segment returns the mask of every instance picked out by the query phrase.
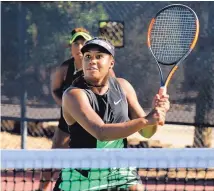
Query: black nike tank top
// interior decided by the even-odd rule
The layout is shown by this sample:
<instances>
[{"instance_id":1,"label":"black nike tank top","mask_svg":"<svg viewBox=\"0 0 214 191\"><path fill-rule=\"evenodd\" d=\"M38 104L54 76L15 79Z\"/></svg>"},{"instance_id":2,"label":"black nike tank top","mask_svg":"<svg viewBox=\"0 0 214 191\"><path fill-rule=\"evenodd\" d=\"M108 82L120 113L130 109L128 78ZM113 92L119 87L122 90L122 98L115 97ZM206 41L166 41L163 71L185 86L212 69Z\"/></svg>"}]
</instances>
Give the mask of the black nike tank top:
<instances>
[{"instance_id":1,"label":"black nike tank top","mask_svg":"<svg viewBox=\"0 0 214 191\"><path fill-rule=\"evenodd\" d=\"M98 114L105 123L119 123L124 122L129 120L128 113L128 105L126 97L119 83L116 78L110 77L109 80L109 88L107 92L103 95L99 95L94 93L88 88L84 88L84 90L94 111ZM70 148L127 148L127 139L120 139L112 141L100 141L98 140L90 134L82 127L76 122L72 125L69 126L70 138L70 142L69 144ZM70 88L75 88L74 86Z\"/></svg>"}]
</instances>

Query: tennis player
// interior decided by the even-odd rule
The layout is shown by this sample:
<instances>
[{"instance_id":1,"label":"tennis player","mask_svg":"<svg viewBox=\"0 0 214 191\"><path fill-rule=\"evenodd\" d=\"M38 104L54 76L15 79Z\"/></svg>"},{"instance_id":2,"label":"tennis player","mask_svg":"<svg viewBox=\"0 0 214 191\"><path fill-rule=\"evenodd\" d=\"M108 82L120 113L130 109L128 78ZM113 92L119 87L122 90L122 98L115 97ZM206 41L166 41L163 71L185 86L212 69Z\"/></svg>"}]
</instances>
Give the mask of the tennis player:
<instances>
[{"instance_id":1,"label":"tennis player","mask_svg":"<svg viewBox=\"0 0 214 191\"><path fill-rule=\"evenodd\" d=\"M59 106L61 106L62 102L62 97L63 91L69 87L72 83L74 80L83 75L82 64L82 60L83 56L81 51L80 51L83 46L87 40L89 40L92 38L89 32L84 28L74 28L71 33L70 46L71 54L72 58L69 59L62 63L51 76L51 83L52 95L54 99ZM56 130L54 135L52 148L68 148L69 136L69 132L68 127L66 123L62 114L62 109L59 121L58 127ZM111 76L115 76L115 74L113 70L110 71Z\"/></svg>"},{"instance_id":2,"label":"tennis player","mask_svg":"<svg viewBox=\"0 0 214 191\"><path fill-rule=\"evenodd\" d=\"M165 121L165 117L170 105L168 95L155 95L153 109L147 116L139 103L134 89L130 83L124 79L109 76L110 71L114 66L114 58L115 54L113 45L105 39L99 38L94 38L85 43L81 51L83 55L83 68L84 76L75 81L75 85L68 88L63 95L62 106L64 118L69 126L70 138L70 148L127 148L127 137L133 133L138 132L143 136L147 138L151 137L156 131L159 123ZM114 168L112 169L63 169L55 185L54 191L72 191L95 190L137 190L141 191L145 189L142 184L135 168ZM130 116L131 120L127 117Z\"/></svg>"},{"instance_id":3,"label":"tennis player","mask_svg":"<svg viewBox=\"0 0 214 191\"><path fill-rule=\"evenodd\" d=\"M82 60L83 56L81 50L86 41L92 39L92 37L89 32L89 31L84 28L80 27L81 28L76 28L72 30L71 35L70 41L69 41L71 56L71 58L65 61L58 67L56 69L52 74L51 77L51 83L52 95L56 103L61 107L62 101L62 97L63 91L71 85L74 80L83 75L82 64ZM69 148L69 132L68 127L62 114L62 109L61 109L59 122L54 134L52 146L52 149L61 148ZM45 179L45 182L41 182L40 187L39 185L40 190L44 190L45 191L47 189L51 179L51 172L43 172L43 179ZM110 71L111 76L115 76L115 74L113 70Z\"/></svg>"}]
</instances>

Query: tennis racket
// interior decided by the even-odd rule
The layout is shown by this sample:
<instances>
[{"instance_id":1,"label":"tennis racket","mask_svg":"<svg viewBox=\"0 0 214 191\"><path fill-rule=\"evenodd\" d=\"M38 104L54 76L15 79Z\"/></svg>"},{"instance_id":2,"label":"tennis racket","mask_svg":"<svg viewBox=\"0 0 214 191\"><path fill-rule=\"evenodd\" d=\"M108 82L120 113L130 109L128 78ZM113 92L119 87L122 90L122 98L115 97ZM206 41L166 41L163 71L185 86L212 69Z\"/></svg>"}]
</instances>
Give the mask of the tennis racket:
<instances>
[{"instance_id":1,"label":"tennis racket","mask_svg":"<svg viewBox=\"0 0 214 191\"><path fill-rule=\"evenodd\" d=\"M195 12L189 7L185 5L179 4L174 4L167 6L160 10L151 21L148 30L147 43L150 50L156 61L158 68L160 76L161 87L159 91L159 95L166 93L166 89L171 79L178 67L185 59L191 52L194 48L198 39L199 33L199 21L197 16ZM165 80L164 79L161 67L160 65L169 65L173 66Z\"/></svg>"}]
</instances>

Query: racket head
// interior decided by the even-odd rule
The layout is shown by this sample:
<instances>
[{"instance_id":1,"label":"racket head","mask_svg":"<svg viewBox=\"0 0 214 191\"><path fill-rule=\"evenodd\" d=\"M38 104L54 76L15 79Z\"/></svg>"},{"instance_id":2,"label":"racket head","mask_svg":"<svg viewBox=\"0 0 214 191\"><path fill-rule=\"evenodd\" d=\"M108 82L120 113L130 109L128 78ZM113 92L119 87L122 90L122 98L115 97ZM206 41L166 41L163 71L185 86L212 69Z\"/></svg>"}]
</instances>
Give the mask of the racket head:
<instances>
[{"instance_id":1,"label":"racket head","mask_svg":"<svg viewBox=\"0 0 214 191\"><path fill-rule=\"evenodd\" d=\"M160 10L151 21L149 26L147 38L147 44L153 55L158 63L165 65L171 65L178 64L188 56L195 46L199 35L199 21L197 16L195 12L189 7L185 5L179 4L173 4L168 6L167 6Z\"/></svg>"}]
</instances>

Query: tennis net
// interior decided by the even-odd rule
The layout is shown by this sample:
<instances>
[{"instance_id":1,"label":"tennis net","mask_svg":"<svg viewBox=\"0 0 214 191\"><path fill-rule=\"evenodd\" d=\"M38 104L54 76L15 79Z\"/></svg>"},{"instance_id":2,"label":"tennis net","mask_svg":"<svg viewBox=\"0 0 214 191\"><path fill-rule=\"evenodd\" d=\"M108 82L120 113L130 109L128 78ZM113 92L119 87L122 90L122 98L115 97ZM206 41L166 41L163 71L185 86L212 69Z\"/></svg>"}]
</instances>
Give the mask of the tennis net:
<instances>
[{"instance_id":1,"label":"tennis net","mask_svg":"<svg viewBox=\"0 0 214 191\"><path fill-rule=\"evenodd\" d=\"M86 190L128 190L123 185L128 185L133 174L135 168L140 180L147 191L161 191L165 190L188 191L214 191L214 149L204 148L169 149L163 148L159 149L131 148L127 149L66 149L44 150L1 150L1 190L4 191L33 191L38 190L40 182L50 182L49 186L47 190L53 190L56 181L62 168L66 168L63 179L65 183L63 190L75 191ZM43 173L50 173L50 179L46 180L40 175ZM69 171L74 173L67 176ZM104 182L109 184L103 187ZM80 172L81 174L78 178L77 173ZM117 169L127 169L121 171ZM91 176L94 172L94 177ZM95 189L95 184L98 185ZM132 174L128 171L130 170Z\"/></svg>"}]
</instances>

